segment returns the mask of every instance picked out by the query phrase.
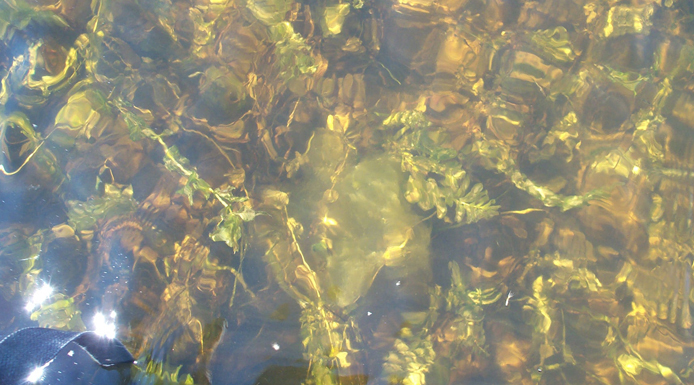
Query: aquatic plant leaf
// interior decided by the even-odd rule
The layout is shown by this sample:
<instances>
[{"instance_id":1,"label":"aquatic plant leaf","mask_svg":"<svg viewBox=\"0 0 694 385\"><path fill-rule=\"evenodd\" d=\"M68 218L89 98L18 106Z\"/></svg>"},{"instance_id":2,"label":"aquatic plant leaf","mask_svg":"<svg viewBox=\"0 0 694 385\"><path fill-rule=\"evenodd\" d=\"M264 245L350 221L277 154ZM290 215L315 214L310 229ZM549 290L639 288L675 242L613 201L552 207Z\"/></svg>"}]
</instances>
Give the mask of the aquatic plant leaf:
<instances>
[{"instance_id":1,"label":"aquatic plant leaf","mask_svg":"<svg viewBox=\"0 0 694 385\"><path fill-rule=\"evenodd\" d=\"M204 179L200 178L196 171L191 171L187 178L185 183L183 187L176 192L187 197L190 204L192 205L194 201L194 194L199 191L205 199L208 199L212 191L211 187ZM172 168L166 167L171 171L173 167Z\"/></svg>"},{"instance_id":2,"label":"aquatic plant leaf","mask_svg":"<svg viewBox=\"0 0 694 385\"><path fill-rule=\"evenodd\" d=\"M308 155L314 135L312 135L307 144L307 149L303 154L299 152L295 152L295 157L290 161L285 163L285 169L287 173L287 178L292 178L299 170L303 166L309 163L309 157ZM328 119L328 128L330 128L331 116Z\"/></svg>"},{"instance_id":3,"label":"aquatic plant leaf","mask_svg":"<svg viewBox=\"0 0 694 385\"><path fill-rule=\"evenodd\" d=\"M262 196L263 204L271 206L276 209L282 209L286 207L289 203L289 195L285 192L271 189L267 189L262 192Z\"/></svg>"},{"instance_id":4,"label":"aquatic plant leaf","mask_svg":"<svg viewBox=\"0 0 694 385\"><path fill-rule=\"evenodd\" d=\"M9 226L0 229L0 269L11 273L5 275L6 279L3 283L0 283L0 293L7 302L18 293L26 298L28 293L34 290L39 286L37 283L41 265L40 255L44 241L44 230L40 230L30 235L31 229L21 226Z\"/></svg>"},{"instance_id":5,"label":"aquatic plant leaf","mask_svg":"<svg viewBox=\"0 0 694 385\"><path fill-rule=\"evenodd\" d=\"M556 156L568 163L574 159L574 153L578 151L582 142L579 134L578 123L578 117L573 111L565 115L563 119L548 132L543 141L541 148L536 152L529 153L529 160L533 163L545 160L550 160Z\"/></svg>"},{"instance_id":6,"label":"aquatic plant leaf","mask_svg":"<svg viewBox=\"0 0 694 385\"><path fill-rule=\"evenodd\" d=\"M392 350L386 355L381 376L384 381L389 384L418 385L426 385L426 374L430 371L436 356L431 341L427 338L423 338L415 336L410 338L396 339ZM407 331L401 331L401 334L407 334Z\"/></svg>"},{"instance_id":7,"label":"aquatic plant leaf","mask_svg":"<svg viewBox=\"0 0 694 385\"><path fill-rule=\"evenodd\" d=\"M65 142L68 140L56 138L58 132L63 133L63 137L83 137L87 139L98 138L106 127L100 123L102 117L110 115L110 109L104 95L99 91L95 89L88 89L83 91L75 93L69 97L68 102L60 110L56 115L54 122L54 126L57 132L52 134L51 140L55 142Z\"/></svg>"},{"instance_id":8,"label":"aquatic plant leaf","mask_svg":"<svg viewBox=\"0 0 694 385\"><path fill-rule=\"evenodd\" d=\"M546 55L546 59L550 59L562 64L573 61L576 57L573 47L569 39L569 35L567 31L563 26L560 26L552 29L542 30L532 33L531 38L532 43L542 51L542 53Z\"/></svg>"},{"instance_id":9,"label":"aquatic plant leaf","mask_svg":"<svg viewBox=\"0 0 694 385\"><path fill-rule=\"evenodd\" d=\"M287 22L282 22L271 26L269 32L271 38L275 43L275 56L276 62L275 67L278 72L279 78L288 81L303 75L313 75L318 69L318 63L311 54L310 48L305 41L299 34L295 32L291 24Z\"/></svg>"},{"instance_id":10,"label":"aquatic plant leaf","mask_svg":"<svg viewBox=\"0 0 694 385\"><path fill-rule=\"evenodd\" d=\"M202 379L205 375L205 367L212 353L210 348L217 343L225 322L219 318L218 307L227 299L219 298L223 287L227 285L226 279L232 274L236 276L234 287L238 284L248 291L241 274L231 267L220 264L216 257L210 256L210 249L188 233L182 241L174 245L174 254L163 258L163 265L166 276L166 285L160 296L161 310L148 317L148 321L161 326L154 330L147 345L156 350L161 343L170 344L172 350L180 350L175 360L164 362L171 363L189 362L194 357L201 361L193 367L186 365L186 370L193 373L195 378ZM210 318L214 319L211 323Z\"/></svg>"},{"instance_id":11,"label":"aquatic plant leaf","mask_svg":"<svg viewBox=\"0 0 694 385\"><path fill-rule=\"evenodd\" d=\"M531 180L517 169L516 162L511 156L511 151L509 146L500 141L487 139L483 137L473 143L473 145L467 150L479 154L479 159L484 167L506 175L517 188L526 192L533 197L539 200L547 207L559 207L562 211L566 211L586 205L591 201L603 196L607 193L601 189L588 192L583 195L567 196L555 193L548 188L537 184Z\"/></svg>"},{"instance_id":12,"label":"aquatic plant leaf","mask_svg":"<svg viewBox=\"0 0 694 385\"><path fill-rule=\"evenodd\" d=\"M211 126L226 125L231 124L240 118L248 109L248 104L246 90L243 79L239 77L233 69L220 66L210 66L204 72L200 78L199 91L200 89L199 99L196 103L193 109L193 113L197 119L203 120Z\"/></svg>"},{"instance_id":13,"label":"aquatic plant leaf","mask_svg":"<svg viewBox=\"0 0 694 385\"><path fill-rule=\"evenodd\" d=\"M391 114L383 123L383 129L400 129L394 136L394 140L388 146L401 157L402 170L410 173L406 186L405 197L408 202L419 205L421 209L427 211L435 208L437 218L452 222L469 224L498 215L498 208L480 183L473 184L465 170L460 169L457 160L457 152L441 145L447 137L437 129L431 129L431 123L420 110L408 110ZM448 216L449 211L454 215ZM453 206L453 211L448 209Z\"/></svg>"},{"instance_id":14,"label":"aquatic plant leaf","mask_svg":"<svg viewBox=\"0 0 694 385\"><path fill-rule=\"evenodd\" d=\"M451 321L455 335L453 346L453 355L467 351L477 355L489 356L486 350L486 340L484 326L484 307L498 301L501 297L501 292L492 288L483 290L478 288L469 290L463 281L459 266L456 261L449 261L449 268L451 275L451 286L445 295L444 300L446 305L445 310L455 314L455 318Z\"/></svg>"},{"instance_id":15,"label":"aquatic plant leaf","mask_svg":"<svg viewBox=\"0 0 694 385\"><path fill-rule=\"evenodd\" d=\"M302 343L304 347L304 358L310 362L311 368L307 384L328 385L341 383L340 378L347 378L353 374L352 370L357 366L354 356L358 344L354 337L355 332L351 322L346 322L336 317L320 303L309 302L305 305L300 318Z\"/></svg>"},{"instance_id":16,"label":"aquatic plant leaf","mask_svg":"<svg viewBox=\"0 0 694 385\"><path fill-rule=\"evenodd\" d=\"M551 308L550 300L547 295L550 283L545 281L541 275L532 283L533 297L528 302L529 305L533 306L538 315L536 319L536 331L545 336L549 335L552 322L552 317L550 316Z\"/></svg>"},{"instance_id":17,"label":"aquatic plant leaf","mask_svg":"<svg viewBox=\"0 0 694 385\"><path fill-rule=\"evenodd\" d=\"M637 115L636 120L636 131L632 146L634 151L647 159L649 163L655 166L661 165L665 157L663 145L656 135L657 131L664 121L664 116L648 112ZM638 162L637 166L643 167L644 165Z\"/></svg>"},{"instance_id":18,"label":"aquatic plant leaf","mask_svg":"<svg viewBox=\"0 0 694 385\"><path fill-rule=\"evenodd\" d=\"M623 35L629 33L639 33L648 34L652 25L651 18L654 12L653 4L648 4L641 7L622 5L611 7L606 17L606 24L601 32L604 37L614 37Z\"/></svg>"},{"instance_id":19,"label":"aquatic plant leaf","mask_svg":"<svg viewBox=\"0 0 694 385\"><path fill-rule=\"evenodd\" d=\"M617 363L619 364L619 368L630 377L635 380L638 375L644 370L646 370L654 374L659 374L669 382L675 384L685 384L669 367L662 365L656 361L646 361L639 357L634 355L624 353L617 358Z\"/></svg>"},{"instance_id":20,"label":"aquatic plant leaf","mask_svg":"<svg viewBox=\"0 0 694 385\"><path fill-rule=\"evenodd\" d=\"M272 26L284 21L285 15L291 5L291 1L287 0L246 0L246 6L257 20L268 26Z\"/></svg>"},{"instance_id":21,"label":"aquatic plant leaf","mask_svg":"<svg viewBox=\"0 0 694 385\"><path fill-rule=\"evenodd\" d=\"M339 35L342 31L342 27L345 21L345 19L350 12L350 4L346 3L333 6L329 6L325 8L324 13L324 17L323 21L325 30L329 32L325 35Z\"/></svg>"},{"instance_id":22,"label":"aquatic plant leaf","mask_svg":"<svg viewBox=\"0 0 694 385\"><path fill-rule=\"evenodd\" d=\"M495 289L491 288L485 290L477 289L468 292L467 295L472 303L476 305L489 305L494 303L498 301L501 297L502 293Z\"/></svg>"},{"instance_id":23,"label":"aquatic plant leaf","mask_svg":"<svg viewBox=\"0 0 694 385\"><path fill-rule=\"evenodd\" d=\"M132 111L133 107L132 103L120 97L117 97L111 101L113 105L120 113L121 118L123 119L130 134L130 138L134 141L142 140L145 136L153 139L157 136L149 127L145 120Z\"/></svg>"},{"instance_id":24,"label":"aquatic plant leaf","mask_svg":"<svg viewBox=\"0 0 694 385\"><path fill-rule=\"evenodd\" d=\"M176 146L167 146L160 135L155 134L146 124L144 120L129 110L131 104L121 99L117 99L115 104L120 110L129 128L131 137L146 137L158 141L165 151L164 164L166 169L185 178L185 184L176 192L187 197L189 205L193 205L195 193L199 193L207 200L212 194L225 206L214 229L210 234L211 240L224 242L237 252L242 249L240 243L243 233L242 223L251 221L257 214L245 205L242 211L234 211L232 204L245 201L245 199L233 196L230 189L213 189L208 182L201 178L188 159L182 155Z\"/></svg>"},{"instance_id":25,"label":"aquatic plant leaf","mask_svg":"<svg viewBox=\"0 0 694 385\"><path fill-rule=\"evenodd\" d=\"M436 207L436 214L439 219L444 219L449 211L448 207L454 207L453 222L468 224L491 218L497 215L499 206L494 205L494 200L490 199L482 185L478 183L471 186L471 181L464 170L456 170L452 167L438 166L438 172L434 171L432 166L427 160L420 157L403 157L403 168L411 173L407 183L405 195L408 202L419 205L422 209L427 211ZM434 179L427 176L431 173L443 179L438 182ZM425 172L432 169L430 173Z\"/></svg>"},{"instance_id":26,"label":"aquatic plant leaf","mask_svg":"<svg viewBox=\"0 0 694 385\"><path fill-rule=\"evenodd\" d=\"M23 30L33 22L43 25L54 26L65 28L69 28L68 23L58 15L50 10L36 9L23 0L3 0L0 4L0 40L6 41L12 38L15 30Z\"/></svg>"},{"instance_id":27,"label":"aquatic plant leaf","mask_svg":"<svg viewBox=\"0 0 694 385\"><path fill-rule=\"evenodd\" d=\"M136 209L136 202L132 197L133 192L131 185L121 190L110 184L106 184L103 195L102 196L94 197L86 201L68 200L66 204L68 208L68 223L77 233L95 229L97 221L131 213Z\"/></svg>"},{"instance_id":28,"label":"aquatic plant leaf","mask_svg":"<svg viewBox=\"0 0 694 385\"><path fill-rule=\"evenodd\" d=\"M403 129L398 133L401 135L411 130L419 130L427 128L431 126L431 122L426 117L423 111L415 110L407 110L395 112L388 116L383 122L383 127L387 129L400 127Z\"/></svg>"},{"instance_id":29,"label":"aquatic plant leaf","mask_svg":"<svg viewBox=\"0 0 694 385\"><path fill-rule=\"evenodd\" d=\"M292 160L285 163L285 169L287 174L287 178L291 178L299 171L301 167L309 163L309 158L306 154L302 154L296 151L295 156Z\"/></svg>"},{"instance_id":30,"label":"aquatic plant leaf","mask_svg":"<svg viewBox=\"0 0 694 385\"><path fill-rule=\"evenodd\" d=\"M214 30L216 19L209 21L203 16L205 16L201 10L197 8L192 8L189 12L189 16L194 26L193 39L193 47L192 51L195 56L202 58L206 57L208 54L208 48L214 43L215 35L215 30Z\"/></svg>"},{"instance_id":31,"label":"aquatic plant leaf","mask_svg":"<svg viewBox=\"0 0 694 385\"><path fill-rule=\"evenodd\" d=\"M619 175L625 178L629 177L634 169L634 167L638 167L633 159L624 154L621 151L617 150L607 154L602 158L597 159L592 166L595 171L608 174L614 174Z\"/></svg>"},{"instance_id":32,"label":"aquatic plant leaf","mask_svg":"<svg viewBox=\"0 0 694 385\"><path fill-rule=\"evenodd\" d=\"M190 204L194 204L194 195L199 192L206 200L215 192L205 180L199 177L197 171L190 166L190 161L182 155L176 146L172 146L170 147L166 147L166 156L164 160L164 164L167 170L178 174L186 178L185 183L177 192L187 197Z\"/></svg>"},{"instance_id":33,"label":"aquatic plant leaf","mask_svg":"<svg viewBox=\"0 0 694 385\"><path fill-rule=\"evenodd\" d=\"M53 294L51 303L42 304L37 310L32 312L30 318L34 321L38 321L40 327L71 331L85 331L86 327L83 322L81 316L81 312L75 303L74 298L68 297L61 293Z\"/></svg>"},{"instance_id":34,"label":"aquatic plant leaf","mask_svg":"<svg viewBox=\"0 0 694 385\"><path fill-rule=\"evenodd\" d=\"M242 197L234 195L235 188L231 187L227 187L223 188L218 188L213 190L215 196L222 202L229 205L229 204L247 202L249 198L245 197Z\"/></svg>"},{"instance_id":35,"label":"aquatic plant leaf","mask_svg":"<svg viewBox=\"0 0 694 385\"><path fill-rule=\"evenodd\" d=\"M625 72L619 71L606 65L603 70L607 77L612 83L617 84L632 92L636 94L641 85L646 83L650 81L650 76L644 76L641 74L629 71Z\"/></svg>"},{"instance_id":36,"label":"aquatic plant leaf","mask_svg":"<svg viewBox=\"0 0 694 385\"><path fill-rule=\"evenodd\" d=\"M165 363L155 361L148 357L143 358L139 358L136 365L133 365L133 369L131 375L131 380L133 384L140 385L194 385L193 377L189 374L183 375L179 374L183 366L173 367Z\"/></svg>"},{"instance_id":37,"label":"aquatic plant leaf","mask_svg":"<svg viewBox=\"0 0 694 385\"><path fill-rule=\"evenodd\" d=\"M494 205L494 200L488 198L487 192L483 188L482 184L478 183L473 186L465 195L453 199L455 206L455 215L454 220L458 223L472 223L498 215L498 205ZM463 189L461 184L459 190L462 194Z\"/></svg>"},{"instance_id":38,"label":"aquatic plant leaf","mask_svg":"<svg viewBox=\"0 0 694 385\"><path fill-rule=\"evenodd\" d=\"M220 214L219 221L209 236L213 241L220 241L224 242L236 252L243 250L240 242L244 233L243 223L253 221L258 214L247 206L243 206L243 211L234 211L233 206L226 206Z\"/></svg>"}]
</instances>

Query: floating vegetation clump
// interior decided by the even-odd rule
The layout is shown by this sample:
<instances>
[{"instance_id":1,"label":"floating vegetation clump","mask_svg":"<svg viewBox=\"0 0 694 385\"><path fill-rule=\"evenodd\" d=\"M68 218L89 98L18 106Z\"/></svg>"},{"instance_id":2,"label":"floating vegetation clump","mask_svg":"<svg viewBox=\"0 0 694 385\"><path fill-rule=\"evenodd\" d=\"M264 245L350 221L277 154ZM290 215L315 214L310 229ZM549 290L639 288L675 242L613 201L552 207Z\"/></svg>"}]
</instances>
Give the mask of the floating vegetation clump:
<instances>
[{"instance_id":1,"label":"floating vegetation clump","mask_svg":"<svg viewBox=\"0 0 694 385\"><path fill-rule=\"evenodd\" d=\"M0 335L31 325L78 331L90 329L95 314L112 314L118 337L139 360L128 374L132 383L151 384L431 384L681 384L693 382L692 348L694 168L694 35L690 32L694 11L689 0L617 2L593 1L339 1L247 0L243 1L95 0L91 2L0 0L0 308Z\"/></svg>"}]
</instances>

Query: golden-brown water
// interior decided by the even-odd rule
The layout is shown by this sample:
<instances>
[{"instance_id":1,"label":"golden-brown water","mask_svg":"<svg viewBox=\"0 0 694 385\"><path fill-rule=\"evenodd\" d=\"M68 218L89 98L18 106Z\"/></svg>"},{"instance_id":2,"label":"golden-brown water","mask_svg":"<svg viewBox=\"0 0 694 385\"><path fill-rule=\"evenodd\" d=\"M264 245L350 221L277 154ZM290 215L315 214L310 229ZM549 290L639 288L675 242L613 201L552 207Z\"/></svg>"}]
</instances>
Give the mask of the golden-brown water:
<instances>
[{"instance_id":1,"label":"golden-brown water","mask_svg":"<svg viewBox=\"0 0 694 385\"><path fill-rule=\"evenodd\" d=\"M138 359L127 380L134 384L330 385L335 384L694 384L693 289L694 239L694 3L688 0L595 1L591 0L375 0L371 1L213 0L0 0L0 309L0 336L30 325L77 331L94 328L94 314L112 314L117 336Z\"/></svg>"}]
</instances>

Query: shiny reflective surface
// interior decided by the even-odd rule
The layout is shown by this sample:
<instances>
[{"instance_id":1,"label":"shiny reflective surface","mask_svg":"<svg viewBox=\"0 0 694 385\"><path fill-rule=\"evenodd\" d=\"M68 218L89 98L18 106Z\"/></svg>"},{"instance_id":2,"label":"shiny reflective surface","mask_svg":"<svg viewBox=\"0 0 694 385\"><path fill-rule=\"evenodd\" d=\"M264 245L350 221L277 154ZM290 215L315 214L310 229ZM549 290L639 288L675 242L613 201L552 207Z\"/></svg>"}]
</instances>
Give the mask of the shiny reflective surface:
<instances>
[{"instance_id":1,"label":"shiny reflective surface","mask_svg":"<svg viewBox=\"0 0 694 385\"><path fill-rule=\"evenodd\" d=\"M315 1L0 0L0 309L0 335L31 325L76 331L90 329L121 339L139 360L127 375L133 384L620 384L691 384L694 367L692 324L694 125L694 5L684 0L614 2L585 0Z\"/></svg>"}]
</instances>

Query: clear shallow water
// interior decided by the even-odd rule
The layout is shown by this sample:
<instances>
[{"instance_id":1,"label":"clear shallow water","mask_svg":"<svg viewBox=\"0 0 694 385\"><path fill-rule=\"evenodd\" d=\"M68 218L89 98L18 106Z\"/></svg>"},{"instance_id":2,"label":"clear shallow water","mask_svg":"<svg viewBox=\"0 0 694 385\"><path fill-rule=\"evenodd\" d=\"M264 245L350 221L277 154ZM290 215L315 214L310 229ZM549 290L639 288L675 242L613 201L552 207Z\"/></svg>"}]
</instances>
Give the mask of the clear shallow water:
<instances>
[{"instance_id":1,"label":"clear shallow water","mask_svg":"<svg viewBox=\"0 0 694 385\"><path fill-rule=\"evenodd\" d=\"M113 332L139 358L127 381L138 383L291 384L488 384L691 383L692 219L692 5L686 1L585 2L580 1L322 2L24 2L5 0L0 5L1 142L0 211L0 297L2 334L37 325L67 330L93 329L95 314L106 314Z\"/></svg>"}]
</instances>

